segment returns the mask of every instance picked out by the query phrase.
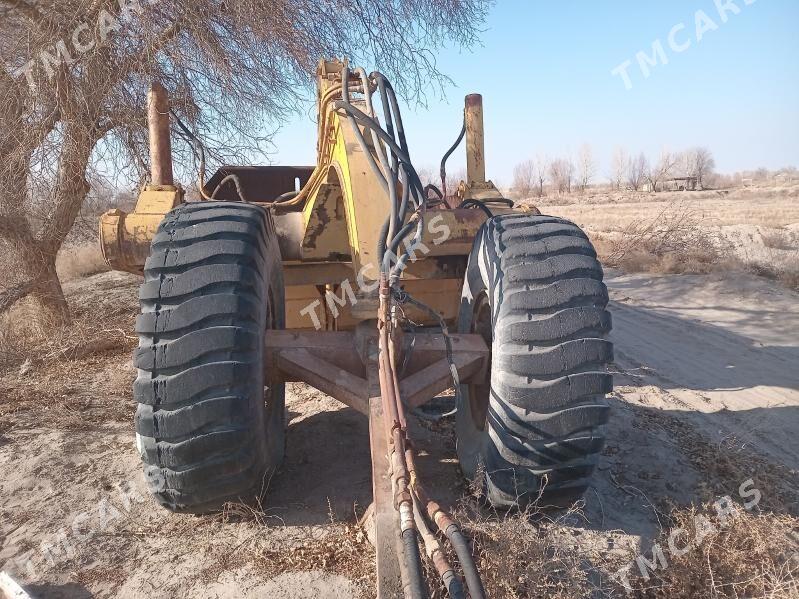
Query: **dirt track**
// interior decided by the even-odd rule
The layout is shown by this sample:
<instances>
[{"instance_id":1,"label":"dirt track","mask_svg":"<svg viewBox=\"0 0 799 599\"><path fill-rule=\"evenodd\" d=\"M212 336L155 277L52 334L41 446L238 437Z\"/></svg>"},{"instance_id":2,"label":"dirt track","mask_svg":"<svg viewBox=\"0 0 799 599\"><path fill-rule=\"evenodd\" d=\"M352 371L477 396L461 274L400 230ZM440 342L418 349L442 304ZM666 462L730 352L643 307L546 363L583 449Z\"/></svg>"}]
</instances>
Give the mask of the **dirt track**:
<instances>
[{"instance_id":1,"label":"dirt track","mask_svg":"<svg viewBox=\"0 0 799 599\"><path fill-rule=\"evenodd\" d=\"M146 497L131 433L132 408L129 390L133 375L128 347L3 375L0 385L0 569L14 571L37 597L241 597L366 597L372 595L371 548L355 521L370 502L368 431L362 416L303 385L291 385L287 399L291 418L286 464L271 482L263 514L235 513L219 518L187 518L164 513ZM618 372L608 444L582 513L566 521L567 542L597 567L632 546L648 548L670 504L683 505L736 492L743 481L752 477L764 495L763 505L785 505L798 512L799 424L799 295L754 277L616 275L609 274ZM444 501L452 502L467 494L458 473L449 426L440 427L443 437L419 425L424 471ZM135 310L135 277L108 272L67 286L71 301L84 304L98 294L130 320ZM140 495L121 495L117 487L131 485ZM55 544L48 553L41 544ZM347 456L334 464L333 456Z\"/></svg>"}]
</instances>

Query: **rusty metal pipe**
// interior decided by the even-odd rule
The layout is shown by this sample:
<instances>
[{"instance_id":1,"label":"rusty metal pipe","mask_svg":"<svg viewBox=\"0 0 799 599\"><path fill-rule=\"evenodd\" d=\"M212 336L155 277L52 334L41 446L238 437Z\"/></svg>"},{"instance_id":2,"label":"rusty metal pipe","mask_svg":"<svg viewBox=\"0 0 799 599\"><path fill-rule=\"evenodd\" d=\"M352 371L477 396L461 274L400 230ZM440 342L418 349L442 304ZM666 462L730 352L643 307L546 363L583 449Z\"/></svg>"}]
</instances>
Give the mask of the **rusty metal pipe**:
<instances>
[{"instance_id":1,"label":"rusty metal pipe","mask_svg":"<svg viewBox=\"0 0 799 599\"><path fill-rule=\"evenodd\" d=\"M405 429L400 419L401 409L396 381L396 371L390 350L389 325L390 290L386 273L382 273L380 279L378 321L378 346L379 350L378 371L381 393L381 402L384 408L384 416L387 420L386 425L390 430L389 437L392 441L387 448L389 452L395 505L399 518L399 531L400 541L398 545L405 565L400 569L405 597L415 599L421 599L428 596L422 573L421 557L418 544L418 532L415 525L413 510L413 499L410 489L410 480L406 460L407 437Z\"/></svg>"},{"instance_id":2,"label":"rusty metal pipe","mask_svg":"<svg viewBox=\"0 0 799 599\"><path fill-rule=\"evenodd\" d=\"M170 129L169 103L166 90L159 82L155 81L151 85L148 95L147 107L151 172L151 184L157 186L174 186L171 146Z\"/></svg>"},{"instance_id":3,"label":"rusty metal pipe","mask_svg":"<svg viewBox=\"0 0 799 599\"><path fill-rule=\"evenodd\" d=\"M466 96L465 101L466 154L467 162L467 185L486 183L485 152L482 96L478 94L471 94Z\"/></svg>"},{"instance_id":4,"label":"rusty metal pipe","mask_svg":"<svg viewBox=\"0 0 799 599\"><path fill-rule=\"evenodd\" d=\"M439 542L429 528L421 511L418 498L415 498L413 503L414 511L414 516L417 528L423 541L426 552L429 558L432 562L444 585L451 599L465 599L464 589L454 570L448 561L443 551Z\"/></svg>"}]
</instances>

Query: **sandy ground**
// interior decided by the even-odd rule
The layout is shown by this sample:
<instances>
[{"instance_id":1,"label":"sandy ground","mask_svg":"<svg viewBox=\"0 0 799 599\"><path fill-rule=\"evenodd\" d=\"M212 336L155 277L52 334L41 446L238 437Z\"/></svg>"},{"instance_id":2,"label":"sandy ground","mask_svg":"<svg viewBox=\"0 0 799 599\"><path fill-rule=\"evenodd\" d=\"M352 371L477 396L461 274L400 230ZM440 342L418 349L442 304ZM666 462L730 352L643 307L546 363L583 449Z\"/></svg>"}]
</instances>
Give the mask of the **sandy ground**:
<instances>
[{"instance_id":1,"label":"sandy ground","mask_svg":"<svg viewBox=\"0 0 799 599\"><path fill-rule=\"evenodd\" d=\"M358 521L371 499L367 422L362 416L304 385L290 385L287 396L290 421L287 461L270 483L262 513L236 509L218 518L173 516L157 507L146 495L133 440L130 349L136 340L127 339L119 348L77 358L16 367L0 376L0 569L12 572L35 597L368 597L373 595L372 550ZM764 496L761 506L782 505L799 512L799 294L753 276L687 275L626 275L609 272L616 353L616 389L610 399L614 409L605 451L583 509L564 520L564 543L585 557L585 567L606 578L608 563L634 547L646 550L663 525L669 508L738 493L739 485L751 477ZM451 425L414 425L423 457L421 467L435 494L451 506L468 494L457 469ZM123 327L132 324L137 278L119 273L105 273L67 284L71 300L76 304L101 301L98 310L115 310Z\"/></svg>"}]
</instances>

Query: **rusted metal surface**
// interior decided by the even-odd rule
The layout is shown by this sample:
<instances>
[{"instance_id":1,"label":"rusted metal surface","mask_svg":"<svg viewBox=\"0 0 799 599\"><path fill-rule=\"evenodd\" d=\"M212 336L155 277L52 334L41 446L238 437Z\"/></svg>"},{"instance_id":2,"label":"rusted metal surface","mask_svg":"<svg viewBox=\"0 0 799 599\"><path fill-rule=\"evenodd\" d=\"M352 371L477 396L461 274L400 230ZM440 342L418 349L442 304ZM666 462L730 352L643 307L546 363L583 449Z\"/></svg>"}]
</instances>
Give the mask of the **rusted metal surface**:
<instances>
[{"instance_id":1,"label":"rusted metal surface","mask_svg":"<svg viewBox=\"0 0 799 599\"><path fill-rule=\"evenodd\" d=\"M227 182L219 187L222 180L231 175L235 175L239 180L245 195L250 203L271 202L284 193L294 191L303 186L307 183L314 169L312 166L247 166L227 165L221 167L204 185L204 192L210 197L216 191L213 199L223 201L240 201L235 185L231 182Z\"/></svg>"},{"instance_id":2,"label":"rusted metal surface","mask_svg":"<svg viewBox=\"0 0 799 599\"><path fill-rule=\"evenodd\" d=\"M170 132L169 103L166 90L159 82L153 82L148 93L148 104L147 108L151 170L151 183L157 186L166 185L170 186L174 184L172 165L172 158Z\"/></svg>"},{"instance_id":3,"label":"rusted metal surface","mask_svg":"<svg viewBox=\"0 0 799 599\"><path fill-rule=\"evenodd\" d=\"M483 102L481 94L471 94L465 97L465 112L467 175L466 181L459 186L458 194L461 199L489 200L503 198L502 194L491 181L486 180L486 164L483 115Z\"/></svg>"},{"instance_id":4,"label":"rusted metal surface","mask_svg":"<svg viewBox=\"0 0 799 599\"><path fill-rule=\"evenodd\" d=\"M393 503L388 452L388 441L380 392L376 346L372 343L367 350L370 354L367 361L369 406L369 427L372 468L374 539L376 555L377 593L378 599L397 599L403 596L400 572L400 557L397 550L396 515Z\"/></svg>"},{"instance_id":5,"label":"rusted metal surface","mask_svg":"<svg viewBox=\"0 0 799 599\"><path fill-rule=\"evenodd\" d=\"M485 183L486 179L484 135L482 95L478 94L469 94L465 99L466 148L467 168L467 185Z\"/></svg>"},{"instance_id":6,"label":"rusted metal surface","mask_svg":"<svg viewBox=\"0 0 799 599\"><path fill-rule=\"evenodd\" d=\"M355 334L351 332L325 331L306 331L270 330L266 337L264 346L265 370L269 373L280 373L279 358L281 353L299 350L303 350L311 354L311 360L320 358L339 369L362 379L366 377L365 368L356 347ZM359 390L359 394L365 397L366 388L362 385ZM286 381L299 379L286 378L285 372L280 380ZM334 381L337 373L331 373Z\"/></svg>"},{"instance_id":7,"label":"rusted metal surface","mask_svg":"<svg viewBox=\"0 0 799 599\"><path fill-rule=\"evenodd\" d=\"M274 378L284 381L304 381L348 405L364 413L367 399L363 361L358 349L362 344L357 339L357 333L333 331L270 331L265 344L265 370ZM420 333L406 336L395 360L405 363L403 375L398 381L400 395L407 404L414 407L424 404L451 385L451 371L446 356L446 344L441 334ZM453 360L458 370L461 382L465 384L483 379L488 365L489 349L480 335L450 335Z\"/></svg>"},{"instance_id":8,"label":"rusted metal surface","mask_svg":"<svg viewBox=\"0 0 799 599\"><path fill-rule=\"evenodd\" d=\"M404 355L402 359L405 366L403 373L404 378L402 384L413 375L427 368L446 357L446 347L443 335L439 333L420 333L407 336L403 343L403 354L410 353L410 356ZM450 335L449 336L452 347L452 353L454 361L459 364L462 359L470 360L478 355L482 361L478 370L472 372L469 366L469 373L461 372L461 382L464 383L472 379L480 380L486 369L490 352L483 339L478 335Z\"/></svg>"},{"instance_id":9,"label":"rusted metal surface","mask_svg":"<svg viewBox=\"0 0 799 599\"><path fill-rule=\"evenodd\" d=\"M287 380L294 380L304 382L340 401L346 405L366 415L369 413L368 401L363 391L367 385L366 380L332 364L321 358L312 354L306 349L281 350L278 357L277 365L279 370Z\"/></svg>"},{"instance_id":10,"label":"rusted metal surface","mask_svg":"<svg viewBox=\"0 0 799 599\"><path fill-rule=\"evenodd\" d=\"M349 241L348 223L342 190L335 169L330 168L328 181L322 184L316 194L314 208L304 213L305 224L301 246L302 260L307 261L317 260L334 261L351 261L352 252Z\"/></svg>"},{"instance_id":11,"label":"rusted metal surface","mask_svg":"<svg viewBox=\"0 0 799 599\"><path fill-rule=\"evenodd\" d=\"M452 375L450 363L445 357L434 362L425 368L405 378L401 381L399 390L404 402L410 407L414 408L426 403L439 394L452 386ZM466 381L480 371L486 358L485 354L472 354L464 353L453 356L453 362L460 376Z\"/></svg>"}]
</instances>

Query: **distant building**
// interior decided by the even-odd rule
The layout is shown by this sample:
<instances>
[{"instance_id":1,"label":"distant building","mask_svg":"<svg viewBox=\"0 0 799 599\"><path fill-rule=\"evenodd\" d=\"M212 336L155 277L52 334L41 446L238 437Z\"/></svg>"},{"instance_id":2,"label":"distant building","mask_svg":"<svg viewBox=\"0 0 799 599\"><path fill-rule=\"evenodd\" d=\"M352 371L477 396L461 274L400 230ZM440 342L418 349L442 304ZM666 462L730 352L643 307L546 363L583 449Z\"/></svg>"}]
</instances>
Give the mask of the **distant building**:
<instances>
[{"instance_id":1,"label":"distant building","mask_svg":"<svg viewBox=\"0 0 799 599\"><path fill-rule=\"evenodd\" d=\"M697 189L698 179L696 176L681 176L677 177L673 177L667 180L664 184L664 190L669 191L693 191Z\"/></svg>"}]
</instances>

